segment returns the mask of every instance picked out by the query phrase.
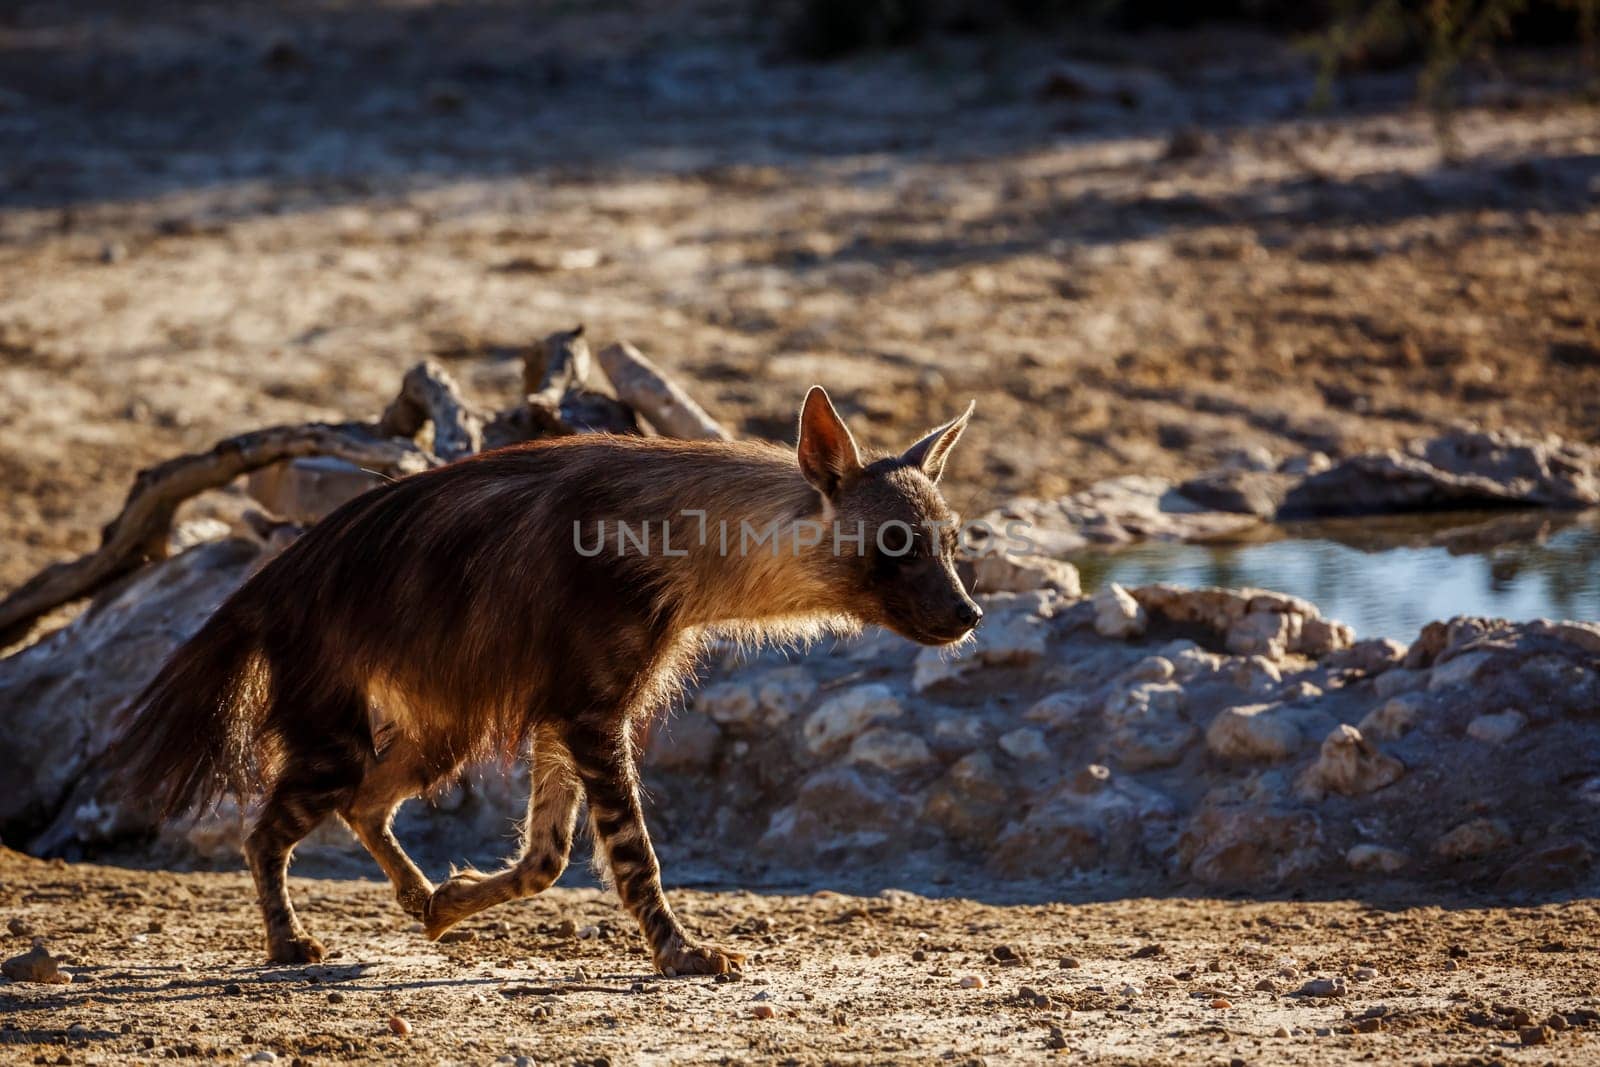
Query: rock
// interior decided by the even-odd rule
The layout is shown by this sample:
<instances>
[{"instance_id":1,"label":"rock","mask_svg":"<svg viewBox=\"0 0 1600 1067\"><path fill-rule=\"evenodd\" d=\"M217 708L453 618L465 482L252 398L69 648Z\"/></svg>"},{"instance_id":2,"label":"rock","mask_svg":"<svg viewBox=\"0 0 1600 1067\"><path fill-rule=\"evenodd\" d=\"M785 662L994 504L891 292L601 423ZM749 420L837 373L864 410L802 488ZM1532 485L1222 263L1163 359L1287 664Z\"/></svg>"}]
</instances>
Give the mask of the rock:
<instances>
[{"instance_id":1,"label":"rock","mask_svg":"<svg viewBox=\"0 0 1600 1067\"><path fill-rule=\"evenodd\" d=\"M989 727L981 716L956 713L947 713L934 717L930 737L930 743L936 755L943 759L955 759L986 745L989 738Z\"/></svg>"},{"instance_id":2,"label":"rock","mask_svg":"<svg viewBox=\"0 0 1600 1067\"><path fill-rule=\"evenodd\" d=\"M1519 1038L1522 1045L1527 1046L1546 1045L1553 1039L1554 1032L1549 1026L1543 1025L1523 1027L1519 1029Z\"/></svg>"},{"instance_id":3,"label":"rock","mask_svg":"<svg viewBox=\"0 0 1600 1067\"><path fill-rule=\"evenodd\" d=\"M1323 859L1323 833L1319 819L1310 812L1251 805L1221 805L1204 809L1192 819L1178 840L1177 858L1181 868L1198 881L1209 886L1260 890L1298 881L1317 869Z\"/></svg>"},{"instance_id":4,"label":"rock","mask_svg":"<svg viewBox=\"0 0 1600 1067\"><path fill-rule=\"evenodd\" d=\"M9 770L6 789L0 792L0 828L47 828L31 840L7 832L7 843L48 852L82 840L82 832L134 833L154 828L148 814L116 797L96 806L96 820L76 821L77 810L92 802L101 777L89 770L112 740L116 713L144 687L172 651L196 632L215 607L246 577L259 552L253 544L239 539L203 544L141 570L106 591L70 624L0 662L0 747Z\"/></svg>"},{"instance_id":5,"label":"rock","mask_svg":"<svg viewBox=\"0 0 1600 1067\"><path fill-rule=\"evenodd\" d=\"M960 978L957 984L960 988L967 989L980 989L984 987L985 983L981 976L971 975Z\"/></svg>"},{"instance_id":6,"label":"rock","mask_svg":"<svg viewBox=\"0 0 1600 1067\"><path fill-rule=\"evenodd\" d=\"M1379 698L1387 700L1402 694L1426 688L1429 680L1429 672L1425 670L1395 668L1384 672L1373 680L1374 691Z\"/></svg>"},{"instance_id":7,"label":"rock","mask_svg":"<svg viewBox=\"0 0 1600 1067\"><path fill-rule=\"evenodd\" d=\"M1123 674L1122 678L1129 682L1169 682L1176 674L1174 663L1162 656L1156 655L1146 657L1138 661Z\"/></svg>"},{"instance_id":8,"label":"rock","mask_svg":"<svg viewBox=\"0 0 1600 1067\"><path fill-rule=\"evenodd\" d=\"M656 724L651 733L645 759L646 766L668 772L686 774L704 773L712 766L722 734L716 724L707 717L693 712L679 715Z\"/></svg>"},{"instance_id":9,"label":"rock","mask_svg":"<svg viewBox=\"0 0 1600 1067\"><path fill-rule=\"evenodd\" d=\"M71 983L72 977L59 971L59 960L52 956L42 942L38 942L26 953L6 960L0 966L0 973L12 981L55 985Z\"/></svg>"},{"instance_id":10,"label":"rock","mask_svg":"<svg viewBox=\"0 0 1600 1067\"><path fill-rule=\"evenodd\" d=\"M874 683L852 687L829 698L805 721L802 732L808 750L815 755L821 755L843 747L875 722L888 719L897 719L904 714L904 709L893 690L886 685Z\"/></svg>"},{"instance_id":11,"label":"rock","mask_svg":"<svg viewBox=\"0 0 1600 1067\"><path fill-rule=\"evenodd\" d=\"M1127 108L1137 107L1146 99L1160 96L1167 88L1167 81L1154 71L1078 60L1060 59L1053 65L1038 87L1037 94L1041 99L1108 100Z\"/></svg>"},{"instance_id":12,"label":"rock","mask_svg":"<svg viewBox=\"0 0 1600 1067\"><path fill-rule=\"evenodd\" d=\"M1477 651L1462 654L1434 666L1429 676L1428 689L1434 691L1472 683L1492 658L1492 654L1486 651Z\"/></svg>"},{"instance_id":13,"label":"rock","mask_svg":"<svg viewBox=\"0 0 1600 1067\"><path fill-rule=\"evenodd\" d=\"M1297 990L1295 995L1320 998L1335 998L1345 996L1348 990L1345 980L1339 976L1332 978L1320 978L1308 980Z\"/></svg>"},{"instance_id":14,"label":"rock","mask_svg":"<svg viewBox=\"0 0 1600 1067\"><path fill-rule=\"evenodd\" d=\"M968 590L980 590L985 593L1022 592L1044 588L1056 589L1065 597L1076 599L1083 594L1078 569L1070 563L1047 556L1009 553L990 553L973 559L958 561L957 571Z\"/></svg>"},{"instance_id":15,"label":"rock","mask_svg":"<svg viewBox=\"0 0 1600 1067\"><path fill-rule=\"evenodd\" d=\"M869 729L857 736L850 746L846 759L849 763L870 765L895 774L916 771L932 765L934 758L929 746L917 735L904 731L878 727Z\"/></svg>"},{"instance_id":16,"label":"rock","mask_svg":"<svg viewBox=\"0 0 1600 1067\"><path fill-rule=\"evenodd\" d=\"M906 827L912 824L916 813L912 798L890 785L862 774L858 768L846 765L827 768L812 774L801 783L793 804L772 814L758 847L788 862L841 860L869 855L881 860L906 846Z\"/></svg>"},{"instance_id":17,"label":"rock","mask_svg":"<svg viewBox=\"0 0 1600 1067\"><path fill-rule=\"evenodd\" d=\"M760 711L754 684L746 681L725 681L706 687L694 696L694 710L704 713L717 723L734 728L753 728L760 724L765 715Z\"/></svg>"},{"instance_id":18,"label":"rock","mask_svg":"<svg viewBox=\"0 0 1600 1067\"><path fill-rule=\"evenodd\" d=\"M959 682L974 665L975 661L965 658L957 658L957 654L949 649L937 647L924 647L918 654L914 662L912 681L913 690L919 694L950 684Z\"/></svg>"},{"instance_id":19,"label":"rock","mask_svg":"<svg viewBox=\"0 0 1600 1067\"><path fill-rule=\"evenodd\" d=\"M1186 703L1186 695L1179 684L1142 682L1114 691L1106 700L1105 713L1106 726L1111 730L1110 747L1128 770L1140 770L1171 766L1179 762L1197 737L1196 727L1180 718Z\"/></svg>"},{"instance_id":20,"label":"rock","mask_svg":"<svg viewBox=\"0 0 1600 1067\"><path fill-rule=\"evenodd\" d=\"M770 726L786 722L806 709L817 692L818 686L811 669L801 665L772 669L760 675L755 681L758 705L765 714L764 723Z\"/></svg>"},{"instance_id":21,"label":"rock","mask_svg":"<svg viewBox=\"0 0 1600 1067\"><path fill-rule=\"evenodd\" d=\"M1293 624L1294 616L1271 611L1265 612L1253 612L1235 622L1227 631L1226 644L1229 651L1240 655L1260 655L1272 660L1281 660L1287 652L1291 641L1297 635Z\"/></svg>"},{"instance_id":22,"label":"rock","mask_svg":"<svg viewBox=\"0 0 1600 1067\"><path fill-rule=\"evenodd\" d=\"M1407 648L1399 642L1388 638L1376 638L1356 642L1347 648L1332 653L1322 661L1322 665L1330 669L1351 669L1376 678L1392 673L1405 656Z\"/></svg>"},{"instance_id":23,"label":"rock","mask_svg":"<svg viewBox=\"0 0 1600 1067\"><path fill-rule=\"evenodd\" d=\"M1148 624L1146 611L1125 589L1113 581L1093 597L1095 612L1094 628L1100 636L1115 639L1126 639L1143 634Z\"/></svg>"},{"instance_id":24,"label":"rock","mask_svg":"<svg viewBox=\"0 0 1600 1067\"><path fill-rule=\"evenodd\" d=\"M289 460L253 471L246 477L246 492L269 511L282 518L303 525L314 524L343 504L383 483L383 478L346 461L324 456L316 456Z\"/></svg>"},{"instance_id":25,"label":"rock","mask_svg":"<svg viewBox=\"0 0 1600 1067\"><path fill-rule=\"evenodd\" d=\"M1358 728L1363 735L1382 740L1397 740L1414 728L1428 702L1425 694L1411 693L1391 699L1369 712L1361 721Z\"/></svg>"},{"instance_id":26,"label":"rock","mask_svg":"<svg viewBox=\"0 0 1600 1067\"><path fill-rule=\"evenodd\" d=\"M1022 611L1005 612L995 616L991 607L992 598L983 598L987 618L976 634L969 654L982 664L990 666L1024 666L1034 662L1044 655L1049 630L1041 616Z\"/></svg>"},{"instance_id":27,"label":"rock","mask_svg":"<svg viewBox=\"0 0 1600 1067\"><path fill-rule=\"evenodd\" d=\"M1480 858L1504 849L1512 843L1513 836L1508 825L1500 819L1478 818L1460 824L1444 835L1435 843L1434 850L1439 857L1446 860L1462 860Z\"/></svg>"},{"instance_id":28,"label":"rock","mask_svg":"<svg viewBox=\"0 0 1600 1067\"><path fill-rule=\"evenodd\" d=\"M1043 735L1038 729L1023 727L1004 734L998 739L998 746L1008 755L1022 762L1042 762L1049 759L1052 755Z\"/></svg>"},{"instance_id":29,"label":"rock","mask_svg":"<svg viewBox=\"0 0 1600 1067\"><path fill-rule=\"evenodd\" d=\"M1498 713L1480 715L1472 720L1467 726L1466 731L1469 737L1487 744L1498 745L1505 743L1521 731L1527 722L1527 717L1517 710L1508 709Z\"/></svg>"},{"instance_id":30,"label":"rock","mask_svg":"<svg viewBox=\"0 0 1600 1067\"><path fill-rule=\"evenodd\" d=\"M1409 864L1410 858L1405 853L1398 850L1372 844L1358 844L1350 848L1346 854L1346 862L1352 870L1365 873L1376 872L1387 874L1397 873Z\"/></svg>"},{"instance_id":31,"label":"rock","mask_svg":"<svg viewBox=\"0 0 1600 1067\"><path fill-rule=\"evenodd\" d=\"M1350 796L1364 795L1386 787L1403 777L1405 769L1400 761L1383 753L1363 737L1355 727L1342 723L1325 738L1317 760L1303 772L1296 784L1297 792L1303 799L1314 802L1323 800L1329 792Z\"/></svg>"},{"instance_id":32,"label":"rock","mask_svg":"<svg viewBox=\"0 0 1600 1067\"><path fill-rule=\"evenodd\" d=\"M391 1015L388 1020L388 1026L391 1032L400 1037L408 1037L412 1032L411 1024L404 1017L397 1015Z\"/></svg>"},{"instance_id":33,"label":"rock","mask_svg":"<svg viewBox=\"0 0 1600 1067\"><path fill-rule=\"evenodd\" d=\"M1058 691L1042 698L1031 706L1023 715L1024 719L1053 730L1063 730L1073 727L1083 720L1090 708L1089 701L1081 694L1069 691Z\"/></svg>"},{"instance_id":34,"label":"rock","mask_svg":"<svg viewBox=\"0 0 1600 1067\"><path fill-rule=\"evenodd\" d=\"M1208 751L1217 758L1230 761L1278 762L1290 758L1304 746L1306 740L1296 720L1285 712L1281 705L1258 704L1223 709L1212 721L1205 734Z\"/></svg>"},{"instance_id":35,"label":"rock","mask_svg":"<svg viewBox=\"0 0 1600 1067\"><path fill-rule=\"evenodd\" d=\"M1268 518L1276 513L1291 490L1299 480L1296 476L1269 471L1234 469L1222 469L1206 473L1179 484L1176 490L1187 498L1210 510Z\"/></svg>"},{"instance_id":36,"label":"rock","mask_svg":"<svg viewBox=\"0 0 1600 1067\"><path fill-rule=\"evenodd\" d=\"M987 753L973 753L958 760L930 790L923 807L923 818L962 844L979 847L991 846L1014 808L1013 787L1007 776L1002 776Z\"/></svg>"},{"instance_id":37,"label":"rock","mask_svg":"<svg viewBox=\"0 0 1600 1067\"><path fill-rule=\"evenodd\" d=\"M7 930L12 936L19 937L24 937L31 936L33 932L33 928L24 920L19 917L13 917L7 921Z\"/></svg>"},{"instance_id":38,"label":"rock","mask_svg":"<svg viewBox=\"0 0 1600 1067\"><path fill-rule=\"evenodd\" d=\"M1576 886L1586 879L1594 865L1594 852L1585 841L1576 838L1559 841L1542 847L1524 856L1507 868L1498 881L1496 887L1499 892L1526 891L1536 892L1562 890Z\"/></svg>"},{"instance_id":39,"label":"rock","mask_svg":"<svg viewBox=\"0 0 1600 1067\"><path fill-rule=\"evenodd\" d=\"M1278 519L1426 511L1469 506L1520 503L1560 507L1588 507L1600 503L1600 448L1563 442L1539 441L1508 431L1493 433L1453 431L1426 442L1413 442L1404 448L1368 453L1348 458L1322 473L1312 475L1290 490L1277 514Z\"/></svg>"},{"instance_id":40,"label":"rock","mask_svg":"<svg viewBox=\"0 0 1600 1067\"><path fill-rule=\"evenodd\" d=\"M1055 877L1065 870L1094 868L1106 863L1125 863L1141 851L1144 839L1174 816L1171 800L1131 780L1123 780L1085 793L1070 784L1056 788L1022 818L1008 826L994 844L990 860L995 869L1009 876Z\"/></svg>"}]
</instances>

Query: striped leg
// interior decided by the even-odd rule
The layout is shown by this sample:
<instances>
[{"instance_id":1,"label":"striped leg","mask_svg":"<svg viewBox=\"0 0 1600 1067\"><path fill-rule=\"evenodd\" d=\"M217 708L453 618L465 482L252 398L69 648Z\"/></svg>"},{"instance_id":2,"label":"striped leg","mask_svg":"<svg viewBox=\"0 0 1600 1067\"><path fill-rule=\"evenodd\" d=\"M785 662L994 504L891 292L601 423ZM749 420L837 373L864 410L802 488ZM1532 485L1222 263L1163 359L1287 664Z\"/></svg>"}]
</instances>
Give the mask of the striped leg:
<instances>
[{"instance_id":1,"label":"striped leg","mask_svg":"<svg viewBox=\"0 0 1600 1067\"><path fill-rule=\"evenodd\" d=\"M535 742L528 810L522 829L520 856L501 871L490 875L473 870L457 872L434 892L426 907L425 936L434 940L459 921L499 903L535 895L552 885L567 867L579 803L578 785L565 749L557 738L542 731Z\"/></svg>"},{"instance_id":2,"label":"striped leg","mask_svg":"<svg viewBox=\"0 0 1600 1067\"><path fill-rule=\"evenodd\" d=\"M627 730L579 723L569 728L568 745L586 795L598 850L602 848L622 904L634 916L649 944L656 968L667 976L726 973L740 968L743 955L693 944L672 912L662 890L659 865L646 829L639 797L637 771Z\"/></svg>"},{"instance_id":3,"label":"striped leg","mask_svg":"<svg viewBox=\"0 0 1600 1067\"><path fill-rule=\"evenodd\" d=\"M294 778L281 780L273 788L245 844L245 854L254 879L266 928L269 961L276 963L314 963L323 960L324 945L307 933L295 913L287 888L287 871L293 847L348 798L352 786L348 781L336 784L331 775L316 779Z\"/></svg>"}]
</instances>

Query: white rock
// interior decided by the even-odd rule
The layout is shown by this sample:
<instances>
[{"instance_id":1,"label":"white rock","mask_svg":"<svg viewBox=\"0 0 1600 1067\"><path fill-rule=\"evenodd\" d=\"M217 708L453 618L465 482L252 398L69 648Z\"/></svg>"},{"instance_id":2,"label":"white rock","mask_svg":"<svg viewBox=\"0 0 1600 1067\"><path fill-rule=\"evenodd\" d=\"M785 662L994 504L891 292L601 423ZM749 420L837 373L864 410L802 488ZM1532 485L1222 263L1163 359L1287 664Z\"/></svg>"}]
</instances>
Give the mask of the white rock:
<instances>
[{"instance_id":1,"label":"white rock","mask_svg":"<svg viewBox=\"0 0 1600 1067\"><path fill-rule=\"evenodd\" d=\"M1351 847L1346 853L1346 863L1354 870L1362 872L1379 872L1389 874L1396 873L1409 864L1410 858L1403 851L1368 843L1363 843Z\"/></svg>"},{"instance_id":2,"label":"white rock","mask_svg":"<svg viewBox=\"0 0 1600 1067\"><path fill-rule=\"evenodd\" d=\"M1363 735L1383 740L1394 740L1403 736L1415 726L1426 704L1426 697L1419 693L1407 693L1388 700L1371 711L1361 720L1358 728Z\"/></svg>"},{"instance_id":3,"label":"white rock","mask_svg":"<svg viewBox=\"0 0 1600 1067\"><path fill-rule=\"evenodd\" d=\"M765 718L760 707L754 685L744 681L725 681L707 687L696 694L694 702L696 709L704 712L714 721L724 726L743 727L760 725Z\"/></svg>"},{"instance_id":4,"label":"white rock","mask_svg":"<svg viewBox=\"0 0 1600 1067\"><path fill-rule=\"evenodd\" d=\"M1112 582L1094 596L1093 601L1096 614L1094 624L1096 632L1104 638L1125 639L1143 634L1149 624L1145 609L1119 584Z\"/></svg>"},{"instance_id":5,"label":"white rock","mask_svg":"<svg viewBox=\"0 0 1600 1067\"><path fill-rule=\"evenodd\" d=\"M1023 715L1024 719L1051 729L1065 729L1079 722L1089 708L1089 700L1080 693L1069 691L1059 691L1047 695L1033 704Z\"/></svg>"},{"instance_id":6,"label":"white rock","mask_svg":"<svg viewBox=\"0 0 1600 1067\"><path fill-rule=\"evenodd\" d=\"M1260 655L1272 660L1282 659L1295 638L1295 624L1301 618L1294 614L1272 611L1252 611L1229 627L1226 634L1226 646L1230 652L1243 655Z\"/></svg>"},{"instance_id":7,"label":"white rock","mask_svg":"<svg viewBox=\"0 0 1600 1067\"><path fill-rule=\"evenodd\" d=\"M1258 704L1228 708L1218 713L1206 731L1206 744L1211 753L1221 759L1274 762L1287 759L1303 747L1305 739L1297 722L1277 705Z\"/></svg>"},{"instance_id":8,"label":"white rock","mask_svg":"<svg viewBox=\"0 0 1600 1067\"><path fill-rule=\"evenodd\" d=\"M1070 563L1046 556L996 553L977 558L971 562L973 577L972 588L990 592L1021 592L1052 586L1067 597L1076 598L1081 597L1081 584L1077 568Z\"/></svg>"},{"instance_id":9,"label":"white rock","mask_svg":"<svg viewBox=\"0 0 1600 1067\"><path fill-rule=\"evenodd\" d=\"M828 699L808 717L803 726L802 731L808 750L817 755L840 748L863 732L876 721L899 718L905 710L891 688L882 684L868 684L850 688Z\"/></svg>"},{"instance_id":10,"label":"white rock","mask_svg":"<svg viewBox=\"0 0 1600 1067\"><path fill-rule=\"evenodd\" d=\"M1481 715L1472 720L1467 729L1467 735L1484 743L1498 745L1509 740L1523 729L1527 722L1527 717L1517 710L1508 709L1499 713Z\"/></svg>"},{"instance_id":11,"label":"white rock","mask_svg":"<svg viewBox=\"0 0 1600 1067\"><path fill-rule=\"evenodd\" d=\"M1165 682L1171 680L1175 674L1174 664L1164 656L1152 655L1139 660L1122 675L1126 680L1135 681Z\"/></svg>"},{"instance_id":12,"label":"white rock","mask_svg":"<svg viewBox=\"0 0 1600 1067\"><path fill-rule=\"evenodd\" d=\"M1509 826L1500 819L1478 818L1458 825L1439 839L1434 846L1434 852L1444 859L1455 860L1478 858L1502 850L1512 843L1513 837Z\"/></svg>"},{"instance_id":13,"label":"white rock","mask_svg":"<svg viewBox=\"0 0 1600 1067\"><path fill-rule=\"evenodd\" d=\"M949 684L958 682L977 665L975 661L964 654L966 650L958 651L935 647L924 647L918 654L914 662L912 682L914 691L919 694Z\"/></svg>"},{"instance_id":14,"label":"white rock","mask_svg":"<svg viewBox=\"0 0 1600 1067\"><path fill-rule=\"evenodd\" d=\"M818 691L817 682L808 668L799 665L774 669L763 674L756 680L758 704L764 712L767 724L774 725L787 721L804 710Z\"/></svg>"},{"instance_id":15,"label":"white rock","mask_svg":"<svg viewBox=\"0 0 1600 1067\"><path fill-rule=\"evenodd\" d=\"M1350 796L1364 795L1388 786L1403 776L1405 768L1400 761L1380 751L1362 736L1359 730L1347 724L1341 724L1328 734L1321 747L1318 759L1306 769L1297 782L1297 791L1302 798L1311 801L1321 801L1329 792Z\"/></svg>"},{"instance_id":16,"label":"white rock","mask_svg":"<svg viewBox=\"0 0 1600 1067\"><path fill-rule=\"evenodd\" d=\"M1404 668L1393 668L1373 678L1374 693L1381 699L1386 699L1427 687L1429 679L1429 672L1425 670L1416 670Z\"/></svg>"},{"instance_id":17,"label":"white rock","mask_svg":"<svg viewBox=\"0 0 1600 1067\"><path fill-rule=\"evenodd\" d=\"M1022 762L1041 762L1050 758L1051 752L1041 731L1028 727L1022 727L1002 735L997 742L1000 748L1010 756Z\"/></svg>"},{"instance_id":18,"label":"white rock","mask_svg":"<svg viewBox=\"0 0 1600 1067\"><path fill-rule=\"evenodd\" d=\"M1028 665L1045 654L1048 628L1043 618L1032 613L1015 612L988 619L976 633L972 655L984 665Z\"/></svg>"},{"instance_id":19,"label":"white rock","mask_svg":"<svg viewBox=\"0 0 1600 1067\"><path fill-rule=\"evenodd\" d=\"M905 731L876 727L867 730L855 738L851 745L846 758L848 763L872 765L891 773L900 773L923 768L935 762L929 746L917 735Z\"/></svg>"},{"instance_id":20,"label":"white rock","mask_svg":"<svg viewBox=\"0 0 1600 1067\"><path fill-rule=\"evenodd\" d=\"M1435 691L1472 682L1477 675L1487 664L1491 658L1491 653L1480 650L1461 654L1432 669L1428 684L1429 689Z\"/></svg>"}]
</instances>

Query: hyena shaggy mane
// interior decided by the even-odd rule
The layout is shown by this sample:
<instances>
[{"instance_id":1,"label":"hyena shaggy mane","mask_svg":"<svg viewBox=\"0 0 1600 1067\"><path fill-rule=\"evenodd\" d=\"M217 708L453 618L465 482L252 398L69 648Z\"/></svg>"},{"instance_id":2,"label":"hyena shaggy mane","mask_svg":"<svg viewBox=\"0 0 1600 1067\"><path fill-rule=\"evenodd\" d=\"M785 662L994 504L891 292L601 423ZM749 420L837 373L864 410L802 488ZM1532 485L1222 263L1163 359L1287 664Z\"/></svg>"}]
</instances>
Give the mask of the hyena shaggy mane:
<instances>
[{"instance_id":1,"label":"hyena shaggy mane","mask_svg":"<svg viewBox=\"0 0 1600 1067\"><path fill-rule=\"evenodd\" d=\"M692 943L665 900L641 806L633 742L636 725L673 695L707 634L794 639L841 626L880 624L926 645L960 641L982 618L952 568L956 522L935 485L972 409L896 456L865 460L822 389L805 398L796 452L770 445L580 435L491 452L382 486L336 510L247 581L170 660L130 709L132 717L115 753L129 792L172 815L210 804L225 790L262 797L245 849L262 907L271 961L317 962L325 951L296 917L285 885L291 849L328 814L340 814L393 883L400 903L435 939L455 923L494 904L539 893L564 872L582 798L601 858L664 974L723 973L743 962L737 954ZM531 750L533 784L518 857L497 873L460 872L435 888L405 853L390 830L398 803L437 786L473 760Z\"/></svg>"}]
</instances>

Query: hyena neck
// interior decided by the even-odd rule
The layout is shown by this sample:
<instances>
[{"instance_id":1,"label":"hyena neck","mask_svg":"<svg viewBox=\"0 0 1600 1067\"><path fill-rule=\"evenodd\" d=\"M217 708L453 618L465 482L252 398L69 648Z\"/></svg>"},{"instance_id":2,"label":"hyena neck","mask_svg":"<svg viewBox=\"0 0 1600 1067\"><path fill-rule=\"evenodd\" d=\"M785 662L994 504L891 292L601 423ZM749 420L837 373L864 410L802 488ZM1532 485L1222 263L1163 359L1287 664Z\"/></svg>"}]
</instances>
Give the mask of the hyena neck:
<instances>
[{"instance_id":1,"label":"hyena neck","mask_svg":"<svg viewBox=\"0 0 1600 1067\"><path fill-rule=\"evenodd\" d=\"M676 532L673 546L687 555L663 558L661 606L681 625L746 640L807 640L828 631L853 628L840 577L842 560L834 555L831 523L821 496L803 477L791 452L776 449L727 456L727 464L715 464L687 485L679 509L705 512L703 545L699 517L684 517L681 547Z\"/></svg>"}]
</instances>

